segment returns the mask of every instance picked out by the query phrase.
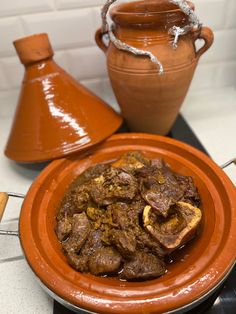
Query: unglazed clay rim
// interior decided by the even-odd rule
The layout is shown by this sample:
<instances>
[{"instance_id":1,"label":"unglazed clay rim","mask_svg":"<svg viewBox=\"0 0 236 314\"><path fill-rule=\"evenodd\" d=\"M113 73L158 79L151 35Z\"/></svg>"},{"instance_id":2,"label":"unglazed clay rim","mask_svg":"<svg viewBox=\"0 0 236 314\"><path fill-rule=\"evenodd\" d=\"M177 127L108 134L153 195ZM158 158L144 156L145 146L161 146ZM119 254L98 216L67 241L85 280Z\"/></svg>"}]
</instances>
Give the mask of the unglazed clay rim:
<instances>
[{"instance_id":1,"label":"unglazed clay rim","mask_svg":"<svg viewBox=\"0 0 236 314\"><path fill-rule=\"evenodd\" d=\"M91 158L105 155L111 152L115 153L119 147L123 147L127 150L138 149L137 145L151 151L163 143L174 150L173 156L181 155L181 151L190 156L192 160L179 156L185 160L186 166L194 172L198 169L197 173L203 173L203 168L207 167L209 174L214 177L214 182L204 174L204 186L210 183L209 188L213 194L215 188L214 183L222 184L224 191L216 191L220 197L224 193L224 198L219 202L227 200L229 215L231 215L231 224L227 228L227 238L222 246L222 240L214 250L214 255L209 257L209 264L198 270L201 276L198 280L187 278L185 284L175 285L168 286L169 296L172 292L172 297L166 302L167 294L157 294L156 289L162 283L158 280L146 282L137 286L127 282L122 288L117 279L117 284L109 285L112 290L108 290L105 279L97 278L92 276L87 277L72 270L71 273L76 273L75 278L80 278L80 282L76 286L75 279L68 281L67 274L61 273L56 263L52 265L45 259L40 250L43 244L41 230L45 228L43 222L38 230L32 230L31 223L32 209L36 215L38 210L33 206L35 201L39 202L47 194L42 189L46 187L50 188L50 184L45 184L46 180L55 173L62 175L71 169L76 159L63 159L52 162L39 176L32 185L23 204L20 219L20 234L22 247L29 264L37 276L47 288L60 297L71 304L89 311L103 313L138 313L148 308L148 313L159 313L171 311L184 307L203 297L223 280L233 265L236 257L235 244L236 230L232 227L236 221L236 196L235 189L225 173L207 156L188 145L175 140L153 135L131 133L111 136L107 141L94 151ZM200 256L201 265L206 260ZM47 204L44 199L43 204L47 211ZM59 258L60 253L56 252L55 259ZM164 154L170 154L165 147ZM35 203L36 208L43 205ZM221 214L225 217L224 207ZM194 160L202 166L196 166ZM217 236L217 238L223 239L223 235ZM179 159L175 159L177 164ZM45 238L45 242L50 241ZM178 291L177 295L173 293Z\"/></svg>"},{"instance_id":2,"label":"unglazed clay rim","mask_svg":"<svg viewBox=\"0 0 236 314\"><path fill-rule=\"evenodd\" d=\"M32 39L33 37L33 39L37 38L46 37L48 38L48 34L46 33L39 33L31 35L27 36L23 37L25 38L20 38L13 41L13 44L15 44L19 43L23 41L31 41Z\"/></svg>"},{"instance_id":3,"label":"unglazed clay rim","mask_svg":"<svg viewBox=\"0 0 236 314\"><path fill-rule=\"evenodd\" d=\"M122 14L123 16L130 17L135 17L133 16L141 17L145 17L158 16L165 15L169 13L182 13L184 14L180 8L175 8L167 10L161 11L152 11L147 14L149 15L145 15L145 13L141 12L131 12L119 11L124 7L125 7L129 5L129 3L121 3L116 5L115 5L110 9L110 13L113 17L113 15L118 15ZM194 9L194 5L191 1L187 1L187 3L192 7L190 8ZM134 2L144 2L144 0L138 0ZM170 5L172 4L170 3L169 3Z\"/></svg>"}]
</instances>

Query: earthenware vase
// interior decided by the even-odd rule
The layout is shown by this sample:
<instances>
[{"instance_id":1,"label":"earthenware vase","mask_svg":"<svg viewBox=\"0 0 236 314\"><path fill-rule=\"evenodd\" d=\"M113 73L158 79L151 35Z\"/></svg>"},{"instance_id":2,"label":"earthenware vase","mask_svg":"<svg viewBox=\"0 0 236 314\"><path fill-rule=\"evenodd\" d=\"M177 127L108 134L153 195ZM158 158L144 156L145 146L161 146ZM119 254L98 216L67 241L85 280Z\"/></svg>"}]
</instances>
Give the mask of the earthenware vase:
<instances>
[{"instance_id":1,"label":"earthenware vase","mask_svg":"<svg viewBox=\"0 0 236 314\"><path fill-rule=\"evenodd\" d=\"M173 49L173 36L168 33L168 30L174 26L184 27L189 24L188 18L177 6L170 4L168 0L155 0L145 1L139 1L119 4L114 6L110 11L110 15L113 22L113 32L116 38L129 45L139 49L148 51L158 58L164 68L164 75L159 75L157 66L146 57L138 56L128 52L117 49L111 42L108 47L104 44L102 30L97 30L96 37L97 45L106 53L108 71L113 90L121 109L122 113L131 131L155 133L165 135L169 132L177 116L189 88L192 78L200 57L213 44L213 34L210 28L204 27L198 30L191 30L184 35L179 37L177 49ZM203 39L204 45L197 51L195 44L197 39Z\"/></svg>"},{"instance_id":2,"label":"earthenware vase","mask_svg":"<svg viewBox=\"0 0 236 314\"><path fill-rule=\"evenodd\" d=\"M13 160L20 162L39 162L58 158L84 149L94 145L100 142L115 132L121 124L122 118L116 113L104 102L84 87L61 68L56 63L53 59L53 51L48 38L47 34L39 34L20 39L14 42L15 47L19 57L25 68L25 72L14 120L5 151L6 156Z\"/></svg>"}]
</instances>

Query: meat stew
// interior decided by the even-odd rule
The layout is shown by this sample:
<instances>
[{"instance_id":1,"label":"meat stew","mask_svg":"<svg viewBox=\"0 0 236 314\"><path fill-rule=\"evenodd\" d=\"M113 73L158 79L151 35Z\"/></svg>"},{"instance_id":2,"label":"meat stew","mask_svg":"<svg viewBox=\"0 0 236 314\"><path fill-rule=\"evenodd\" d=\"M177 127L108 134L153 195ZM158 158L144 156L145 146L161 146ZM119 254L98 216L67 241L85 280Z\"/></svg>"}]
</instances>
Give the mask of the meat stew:
<instances>
[{"instance_id":1,"label":"meat stew","mask_svg":"<svg viewBox=\"0 0 236 314\"><path fill-rule=\"evenodd\" d=\"M150 160L139 152L129 152L111 164L99 164L86 170L72 185L66 193L60 205L56 219L56 234L69 263L77 271L88 273L98 276L115 276L122 280L132 281L137 280L147 280L159 277L167 272L166 258L169 254L178 249L195 236L203 214L200 209L200 197L192 177L183 176L172 171L168 165L161 159Z\"/></svg>"}]
</instances>

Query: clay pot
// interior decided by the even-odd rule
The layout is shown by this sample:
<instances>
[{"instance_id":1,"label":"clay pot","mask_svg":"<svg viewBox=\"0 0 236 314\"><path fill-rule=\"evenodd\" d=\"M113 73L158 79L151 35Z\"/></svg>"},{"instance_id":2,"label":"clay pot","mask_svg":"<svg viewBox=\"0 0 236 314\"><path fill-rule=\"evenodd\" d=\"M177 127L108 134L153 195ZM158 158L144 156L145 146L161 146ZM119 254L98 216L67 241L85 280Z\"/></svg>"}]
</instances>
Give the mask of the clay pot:
<instances>
[{"instance_id":1,"label":"clay pot","mask_svg":"<svg viewBox=\"0 0 236 314\"><path fill-rule=\"evenodd\" d=\"M189 88L198 61L201 56L213 44L213 33L209 28L204 27L200 30L194 31L190 31L185 35L179 37L178 46L175 50L172 45L173 40L173 36L168 34L168 30L175 25L182 27L189 24L188 18L177 6L170 4L168 0L154 0L146 1L145 0L120 4L113 7L110 14L113 23L113 31L116 37L123 42L139 49L149 51L157 57L164 67L164 74L160 76L158 73L159 69L149 58L141 56L137 56L131 53L119 50L110 42L108 49L102 39L103 35L100 29L96 32L96 43L106 54L108 71L113 90L121 109L123 115L131 131L155 133L165 135L169 132L175 120ZM204 39L204 45L200 50L196 51L195 42L198 39Z\"/></svg>"},{"instance_id":2,"label":"clay pot","mask_svg":"<svg viewBox=\"0 0 236 314\"><path fill-rule=\"evenodd\" d=\"M21 61L25 67L25 73L14 120L5 151L6 156L18 162L38 162L58 158L78 151L87 148L100 142L115 132L121 124L122 118L112 110L109 106L79 83L55 63L53 59L53 51L48 38L47 34L39 34L20 39L14 42L15 47Z\"/></svg>"},{"instance_id":3,"label":"clay pot","mask_svg":"<svg viewBox=\"0 0 236 314\"><path fill-rule=\"evenodd\" d=\"M209 296L223 283L233 266L236 259L235 243L236 239L236 190L232 183L223 171L207 156L190 146L172 139L155 135L139 134L119 134L111 137L96 148L89 156L83 154L54 161L38 176L27 194L22 207L19 226L21 243L23 251L30 266L47 292L63 304L80 313L80 308L93 313L110 314L134 314L147 313L152 314L167 313L183 313L188 309L195 313L192 308ZM56 236L55 229L57 211L64 194L72 182L86 169L99 163L109 162L120 157L124 152L140 150L149 158L163 158L171 167L175 171L186 176L192 176L201 196L203 217L201 232L196 239L184 248L176 259L174 263L169 264L167 273L160 278L142 282L122 282L115 278L109 277L96 277L92 275L78 272L69 265Z\"/></svg>"}]
</instances>

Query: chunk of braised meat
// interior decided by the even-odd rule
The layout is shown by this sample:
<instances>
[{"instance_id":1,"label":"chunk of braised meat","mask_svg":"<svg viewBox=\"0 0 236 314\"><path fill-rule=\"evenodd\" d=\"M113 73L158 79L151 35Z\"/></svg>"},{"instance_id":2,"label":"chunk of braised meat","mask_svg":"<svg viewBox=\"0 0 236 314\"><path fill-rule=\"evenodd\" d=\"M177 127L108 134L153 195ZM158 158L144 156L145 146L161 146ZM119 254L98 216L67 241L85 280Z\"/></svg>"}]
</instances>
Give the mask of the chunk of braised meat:
<instances>
[{"instance_id":1,"label":"chunk of braised meat","mask_svg":"<svg viewBox=\"0 0 236 314\"><path fill-rule=\"evenodd\" d=\"M84 171L82 175L78 178L80 184L86 182L90 181L90 180L95 178L103 174L106 170L110 168L110 165L108 164L99 164L92 167L91 167Z\"/></svg>"},{"instance_id":2,"label":"chunk of braised meat","mask_svg":"<svg viewBox=\"0 0 236 314\"><path fill-rule=\"evenodd\" d=\"M197 189L195 185L192 177L188 176L182 176L178 174L175 174L177 180L180 187L183 191L183 197L179 200L181 201L189 203L192 205L196 207L199 207L200 205L200 196Z\"/></svg>"},{"instance_id":3,"label":"chunk of braised meat","mask_svg":"<svg viewBox=\"0 0 236 314\"><path fill-rule=\"evenodd\" d=\"M59 241L63 241L67 238L70 233L72 229L72 218L70 217L65 217L58 221L58 222L55 229L57 236L59 240Z\"/></svg>"},{"instance_id":4,"label":"chunk of braised meat","mask_svg":"<svg viewBox=\"0 0 236 314\"><path fill-rule=\"evenodd\" d=\"M89 271L88 267L88 263L89 257L85 255L82 255L70 252L70 253L67 254L67 259L69 263L72 267L78 271L83 272L87 272Z\"/></svg>"},{"instance_id":5,"label":"chunk of braised meat","mask_svg":"<svg viewBox=\"0 0 236 314\"><path fill-rule=\"evenodd\" d=\"M66 216L71 218L74 214L83 212L89 204L90 200L89 189L89 185L85 184L83 184L73 189L69 192L67 193L62 202L60 209L58 213L57 218L58 221L62 219Z\"/></svg>"},{"instance_id":6,"label":"chunk of braised meat","mask_svg":"<svg viewBox=\"0 0 236 314\"><path fill-rule=\"evenodd\" d=\"M81 255L84 255L89 256L93 254L96 250L101 248L104 246L102 240L102 231L100 230L96 230L92 229L90 232L89 236L86 242L80 252Z\"/></svg>"},{"instance_id":7,"label":"chunk of braised meat","mask_svg":"<svg viewBox=\"0 0 236 314\"><path fill-rule=\"evenodd\" d=\"M110 232L110 241L112 245L114 245L117 250L125 259L130 259L128 258L132 257L135 252L136 246L136 242L135 235L132 230L128 231L122 230L112 229Z\"/></svg>"},{"instance_id":8,"label":"chunk of braised meat","mask_svg":"<svg viewBox=\"0 0 236 314\"><path fill-rule=\"evenodd\" d=\"M129 206L128 204L129 209L126 211L126 215L128 222L129 220L128 230L132 230L135 236L137 244L137 248L139 248L147 252L150 252L159 256L163 256L167 253L166 252L156 239L151 236L150 235L142 226L142 217L143 211L146 205L146 204L143 199L138 199L137 197L137 200L133 201Z\"/></svg>"},{"instance_id":9,"label":"chunk of braised meat","mask_svg":"<svg viewBox=\"0 0 236 314\"><path fill-rule=\"evenodd\" d=\"M172 214L165 219L160 219L152 215L152 209L150 206L146 206L143 213L143 219L144 225L148 232L164 247L170 252L176 249L191 239L192 239L196 232L196 229L198 226L202 216L201 210L199 208L195 207L188 203L182 202L178 202L172 209Z\"/></svg>"},{"instance_id":10,"label":"chunk of braised meat","mask_svg":"<svg viewBox=\"0 0 236 314\"><path fill-rule=\"evenodd\" d=\"M89 270L88 264L90 256L98 249L102 248L103 246L102 239L101 241L102 234L101 230L96 230L92 229L90 232L86 242L85 243L82 247L79 253L80 254L72 253L67 254L67 257L70 264L73 267L77 270L83 272L88 272Z\"/></svg>"},{"instance_id":11,"label":"chunk of braised meat","mask_svg":"<svg viewBox=\"0 0 236 314\"><path fill-rule=\"evenodd\" d=\"M142 220L142 215L145 204L143 201L137 201L129 205L124 203L117 203L109 206L109 209L112 210L114 224L115 222L120 230L128 231L128 234L131 230L136 240L136 245L137 247L146 251L149 251L160 256L164 256L166 253L164 249L161 246L146 230L142 228L140 224L140 220Z\"/></svg>"},{"instance_id":12,"label":"chunk of braised meat","mask_svg":"<svg viewBox=\"0 0 236 314\"><path fill-rule=\"evenodd\" d=\"M121 158L112 163L111 166L115 168L119 168L122 169L127 172L134 173L136 169L139 169L145 166L150 166L151 164L150 160L149 160L143 156L140 152L129 152L121 156Z\"/></svg>"},{"instance_id":13,"label":"chunk of braised meat","mask_svg":"<svg viewBox=\"0 0 236 314\"><path fill-rule=\"evenodd\" d=\"M98 249L90 256L88 264L90 272L95 275L110 274L117 272L120 268L122 259L120 255L114 248L110 247L106 247Z\"/></svg>"},{"instance_id":14,"label":"chunk of braised meat","mask_svg":"<svg viewBox=\"0 0 236 314\"><path fill-rule=\"evenodd\" d=\"M166 165L163 159L162 158L159 158L151 160L151 166L153 166L158 169L164 169L162 168L166 167Z\"/></svg>"},{"instance_id":15,"label":"chunk of braised meat","mask_svg":"<svg viewBox=\"0 0 236 314\"><path fill-rule=\"evenodd\" d=\"M80 213L82 214L77 214L73 215L71 232L69 237L66 241L62 243L63 249L68 253L78 253L84 244L88 237L90 230L90 223L85 213Z\"/></svg>"},{"instance_id":16,"label":"chunk of braised meat","mask_svg":"<svg viewBox=\"0 0 236 314\"><path fill-rule=\"evenodd\" d=\"M131 222L130 218L128 218L128 214L129 208L127 204L125 203L120 202L108 206L108 208L112 213L112 219L115 224L121 229L126 230L124 229L129 229Z\"/></svg>"},{"instance_id":17,"label":"chunk of braised meat","mask_svg":"<svg viewBox=\"0 0 236 314\"><path fill-rule=\"evenodd\" d=\"M112 215L110 208L104 209L102 208L88 207L86 213L90 220L92 220L93 224L93 229L102 231L101 237L101 241L106 245L110 245L109 233L111 228L116 227L118 226L113 222Z\"/></svg>"},{"instance_id":18,"label":"chunk of braised meat","mask_svg":"<svg viewBox=\"0 0 236 314\"><path fill-rule=\"evenodd\" d=\"M174 173L165 165L161 168L155 166L147 167L140 169L137 174L140 184L141 194L145 201L152 206L152 208L156 209L159 215L167 218L170 206L174 204L183 197L184 193L177 180Z\"/></svg>"},{"instance_id":19,"label":"chunk of braised meat","mask_svg":"<svg viewBox=\"0 0 236 314\"><path fill-rule=\"evenodd\" d=\"M105 170L109 168L109 164L99 164L84 171L79 177L73 184L70 189L65 195L62 201L57 217L58 221L62 219L66 216L73 216L73 214L83 212L90 205L91 201L90 194L89 195L90 189L90 180L95 178L102 174Z\"/></svg>"},{"instance_id":20,"label":"chunk of braised meat","mask_svg":"<svg viewBox=\"0 0 236 314\"><path fill-rule=\"evenodd\" d=\"M129 208L130 212L131 210L131 215L136 215L134 216L141 215L143 211L143 210L146 205L146 203L145 201L139 193L134 197L134 198L131 203L128 204Z\"/></svg>"},{"instance_id":21,"label":"chunk of braised meat","mask_svg":"<svg viewBox=\"0 0 236 314\"><path fill-rule=\"evenodd\" d=\"M118 202L107 207L112 213L112 216L113 222L123 230L132 228L133 226L134 225L139 224L139 216L142 215L143 210L146 205L145 201L140 197L136 196L131 203L127 204L122 202Z\"/></svg>"},{"instance_id":22,"label":"chunk of braised meat","mask_svg":"<svg viewBox=\"0 0 236 314\"><path fill-rule=\"evenodd\" d=\"M110 168L100 176L92 180L90 188L90 194L94 202L100 206L108 205L119 201L126 200L132 200L138 191L138 185L136 179L130 174L121 170L121 169Z\"/></svg>"},{"instance_id":23,"label":"chunk of braised meat","mask_svg":"<svg viewBox=\"0 0 236 314\"><path fill-rule=\"evenodd\" d=\"M158 277L162 275L166 272L166 268L164 262L156 256L152 254L139 251L134 254L132 261L126 261L124 264L123 270L121 274L121 278L123 279L130 280L145 280L154 278Z\"/></svg>"},{"instance_id":24,"label":"chunk of braised meat","mask_svg":"<svg viewBox=\"0 0 236 314\"><path fill-rule=\"evenodd\" d=\"M152 253L158 256L163 257L167 254L167 252L154 237L153 237L145 230L140 227L136 227L134 232L135 232L137 244L137 247L141 250Z\"/></svg>"}]
</instances>

